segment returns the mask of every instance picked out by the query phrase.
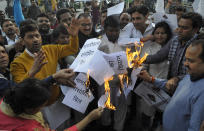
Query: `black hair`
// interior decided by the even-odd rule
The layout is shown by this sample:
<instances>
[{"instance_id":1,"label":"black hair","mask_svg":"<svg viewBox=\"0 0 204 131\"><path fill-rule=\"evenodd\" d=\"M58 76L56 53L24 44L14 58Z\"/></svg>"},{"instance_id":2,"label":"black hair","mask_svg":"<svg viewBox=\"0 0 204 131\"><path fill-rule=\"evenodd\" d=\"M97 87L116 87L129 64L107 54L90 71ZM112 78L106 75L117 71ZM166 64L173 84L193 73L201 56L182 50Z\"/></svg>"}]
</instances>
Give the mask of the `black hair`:
<instances>
[{"instance_id":1,"label":"black hair","mask_svg":"<svg viewBox=\"0 0 204 131\"><path fill-rule=\"evenodd\" d=\"M34 20L30 19L28 19L26 20L21 22L20 25L19 30L20 28L20 37L23 38L24 38L25 34L28 32L34 31L38 30L38 27Z\"/></svg>"},{"instance_id":2,"label":"black hair","mask_svg":"<svg viewBox=\"0 0 204 131\"><path fill-rule=\"evenodd\" d=\"M133 13L137 12L141 14L145 17L149 12L148 8L146 6L142 5L141 6L137 6L130 8L127 12L132 15Z\"/></svg>"},{"instance_id":3,"label":"black hair","mask_svg":"<svg viewBox=\"0 0 204 131\"><path fill-rule=\"evenodd\" d=\"M44 13L40 13L42 14L37 15L36 20L40 17L47 17L45 18L49 19L49 16L46 14Z\"/></svg>"},{"instance_id":4,"label":"black hair","mask_svg":"<svg viewBox=\"0 0 204 131\"><path fill-rule=\"evenodd\" d=\"M186 8L182 6L176 6L175 11L181 11L186 12Z\"/></svg>"},{"instance_id":5,"label":"black hair","mask_svg":"<svg viewBox=\"0 0 204 131\"><path fill-rule=\"evenodd\" d=\"M193 41L191 45L192 46L196 46L201 45L202 49L202 51L199 56L199 57L204 63L204 39L200 39Z\"/></svg>"},{"instance_id":6,"label":"black hair","mask_svg":"<svg viewBox=\"0 0 204 131\"><path fill-rule=\"evenodd\" d=\"M163 28L166 34L167 34L167 38L165 42L166 44L172 37L172 31L169 25L164 21L160 22L156 24L154 29L152 33L153 36L154 34L158 27L159 28Z\"/></svg>"},{"instance_id":7,"label":"black hair","mask_svg":"<svg viewBox=\"0 0 204 131\"><path fill-rule=\"evenodd\" d=\"M115 28L120 27L120 24L119 15L113 15L109 16L105 19L104 24L104 29L106 29L108 27L114 27Z\"/></svg>"},{"instance_id":8,"label":"black hair","mask_svg":"<svg viewBox=\"0 0 204 131\"><path fill-rule=\"evenodd\" d=\"M42 105L50 98L51 94L50 90L49 89L49 85L43 81L33 78L28 78L23 81L15 86L15 87L10 89L5 93L4 100L7 104L9 104L12 109L14 113L18 115L18 114L25 113L26 109L32 109L40 107Z\"/></svg>"},{"instance_id":9,"label":"black hair","mask_svg":"<svg viewBox=\"0 0 204 131\"><path fill-rule=\"evenodd\" d=\"M190 19L192 22L192 26L193 28L197 28L200 29L202 25L202 16L200 14L193 12L187 12L189 13L184 13L181 17L180 19L183 19L181 18L186 19Z\"/></svg>"},{"instance_id":10,"label":"black hair","mask_svg":"<svg viewBox=\"0 0 204 131\"><path fill-rule=\"evenodd\" d=\"M57 40L60 34L61 33L66 35L70 35L69 34L66 27L62 24L59 24L53 31L52 35L52 39L53 41Z\"/></svg>"},{"instance_id":11,"label":"black hair","mask_svg":"<svg viewBox=\"0 0 204 131\"><path fill-rule=\"evenodd\" d=\"M78 19L83 18L81 17L88 18L90 17L91 18L90 14L86 13L82 13L76 18Z\"/></svg>"},{"instance_id":12,"label":"black hair","mask_svg":"<svg viewBox=\"0 0 204 131\"><path fill-rule=\"evenodd\" d=\"M11 21L12 23L14 22L10 19L5 19L1 22L1 26L3 29L3 24L8 21Z\"/></svg>"},{"instance_id":13,"label":"black hair","mask_svg":"<svg viewBox=\"0 0 204 131\"><path fill-rule=\"evenodd\" d=\"M0 42L0 46L2 46L6 51L5 44L1 42Z\"/></svg>"},{"instance_id":14,"label":"black hair","mask_svg":"<svg viewBox=\"0 0 204 131\"><path fill-rule=\"evenodd\" d=\"M65 13L69 13L71 15L70 11L67 9L63 8L63 9L58 10L56 14L57 19L60 23L60 16Z\"/></svg>"}]
</instances>

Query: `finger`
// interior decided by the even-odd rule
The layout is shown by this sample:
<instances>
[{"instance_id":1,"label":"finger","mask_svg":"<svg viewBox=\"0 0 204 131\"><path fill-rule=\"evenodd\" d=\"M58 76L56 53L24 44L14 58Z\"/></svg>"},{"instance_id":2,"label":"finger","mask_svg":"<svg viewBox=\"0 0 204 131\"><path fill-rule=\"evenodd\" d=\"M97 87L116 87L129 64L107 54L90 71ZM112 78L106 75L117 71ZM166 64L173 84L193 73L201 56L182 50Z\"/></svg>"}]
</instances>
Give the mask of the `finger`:
<instances>
[{"instance_id":1,"label":"finger","mask_svg":"<svg viewBox=\"0 0 204 131\"><path fill-rule=\"evenodd\" d=\"M64 70L66 71L64 72L72 73L73 71L73 69L68 68Z\"/></svg>"},{"instance_id":2,"label":"finger","mask_svg":"<svg viewBox=\"0 0 204 131\"><path fill-rule=\"evenodd\" d=\"M41 67L48 63L47 61L45 62L40 63L40 67Z\"/></svg>"},{"instance_id":3,"label":"finger","mask_svg":"<svg viewBox=\"0 0 204 131\"><path fill-rule=\"evenodd\" d=\"M67 80L67 85L71 86L72 87L76 88L76 84L72 81L71 80Z\"/></svg>"}]
</instances>

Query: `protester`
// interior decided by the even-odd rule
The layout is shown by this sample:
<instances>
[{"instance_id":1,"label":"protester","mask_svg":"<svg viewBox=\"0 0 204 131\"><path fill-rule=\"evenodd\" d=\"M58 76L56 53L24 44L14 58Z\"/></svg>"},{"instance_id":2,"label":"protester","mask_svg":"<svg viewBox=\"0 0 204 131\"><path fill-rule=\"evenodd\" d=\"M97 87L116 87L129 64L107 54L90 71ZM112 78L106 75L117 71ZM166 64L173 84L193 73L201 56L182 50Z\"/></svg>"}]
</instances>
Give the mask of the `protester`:
<instances>
[{"instance_id":1,"label":"protester","mask_svg":"<svg viewBox=\"0 0 204 131\"><path fill-rule=\"evenodd\" d=\"M122 30L131 20L131 16L127 13L121 13L120 18L120 29Z\"/></svg>"},{"instance_id":2,"label":"protester","mask_svg":"<svg viewBox=\"0 0 204 131\"><path fill-rule=\"evenodd\" d=\"M31 6L28 8L27 17L32 19L35 20L36 20L36 18L40 13L41 15L41 11L37 4L35 0L32 0L31 2Z\"/></svg>"},{"instance_id":3,"label":"protester","mask_svg":"<svg viewBox=\"0 0 204 131\"><path fill-rule=\"evenodd\" d=\"M51 39L51 35L53 30L51 29L51 25L48 15L47 15L43 13L41 14L39 14L36 19L36 23L37 23L39 30L40 35L41 33L42 41L43 45L52 43Z\"/></svg>"},{"instance_id":4,"label":"protester","mask_svg":"<svg viewBox=\"0 0 204 131\"><path fill-rule=\"evenodd\" d=\"M204 90L202 86L204 82L203 75L204 77L204 56L203 58L204 50L204 39L194 41L188 48L185 54L185 66L187 67L188 73L179 83L173 96L165 109L163 116L163 130L166 131L177 131L192 130L197 131L200 129L202 121L204 120L204 113L203 115L204 108L203 104L204 105L203 101L204 97ZM152 77L145 71L142 71L139 76L145 80L149 82L151 82L157 87L163 89L165 89L165 81L158 79L154 79L156 80L152 81Z\"/></svg>"},{"instance_id":5,"label":"protester","mask_svg":"<svg viewBox=\"0 0 204 131\"><path fill-rule=\"evenodd\" d=\"M146 43L146 45L142 50L141 56L144 56L145 53L149 53L147 54L150 55L154 54L158 51L172 38L172 34L170 26L165 22L160 22L156 24L152 34L154 37L154 41L150 41L149 43ZM153 128L153 122L159 123L158 118L157 121L153 121L155 117L159 117L154 115L156 115L157 108L160 111L158 112L162 112L162 109L153 107L154 106L149 106L142 98L140 101L140 109L141 115L143 119L142 120L143 125L142 125L144 129L149 130ZM169 68L168 60L165 60L161 62L156 64L145 64L143 65L143 69L147 71L151 76L162 79L167 79ZM151 86L143 81L139 86L147 85ZM159 126L158 124L157 126ZM147 124L148 123L150 124Z\"/></svg>"},{"instance_id":6,"label":"protester","mask_svg":"<svg viewBox=\"0 0 204 131\"><path fill-rule=\"evenodd\" d=\"M47 103L49 98L51 94L50 95L49 85L46 83L42 81L38 80L34 78L28 78L23 81L15 86L15 87L9 90L1 101L0 108L0 128L4 130L25 130L29 131L38 130L51 130L45 123L43 119L42 113L40 111ZM98 108L89 113L82 121L71 127L65 130L72 131L79 131L81 130L88 124L92 121L100 117L103 111L103 109L102 108Z\"/></svg>"},{"instance_id":7,"label":"protester","mask_svg":"<svg viewBox=\"0 0 204 131\"><path fill-rule=\"evenodd\" d=\"M76 20L73 20L72 24L68 29L68 31L70 35L70 43L65 45L54 45L40 46L42 45L42 41L40 33L38 31L37 25L33 22L28 20L23 22L25 23L20 27L21 37L23 39L26 48L24 52L14 60L11 64L10 69L13 79L15 82L19 82L25 79L25 78L34 77L39 79L43 79L52 74L56 72L57 63L59 59L69 55L77 53L78 49L78 36L77 38L78 30L78 24ZM58 97L58 95L60 95L59 87L55 87L57 88L53 88L52 97L50 101L51 103L55 101ZM33 59L37 59L36 63Z\"/></svg>"},{"instance_id":8,"label":"protester","mask_svg":"<svg viewBox=\"0 0 204 131\"><path fill-rule=\"evenodd\" d=\"M177 85L179 81L180 80L181 80L186 73L186 68L184 65L185 57L184 55L187 48L192 42L192 41L196 39L198 31L199 31L201 26L202 20L202 16L196 13L194 13L190 12L183 15L179 21L178 26L178 36L173 37L163 48L154 55L149 55L146 60L146 63L151 64L158 63L167 59L170 63L170 70L168 76L168 81L166 81L166 88L173 91Z\"/></svg>"},{"instance_id":9,"label":"protester","mask_svg":"<svg viewBox=\"0 0 204 131\"><path fill-rule=\"evenodd\" d=\"M93 28L93 23L90 15L86 13L83 13L79 15L77 19L80 21L80 25L78 37L79 37L79 47L82 48L87 39L94 38L98 36L94 29Z\"/></svg>"},{"instance_id":10,"label":"protester","mask_svg":"<svg viewBox=\"0 0 204 131\"><path fill-rule=\"evenodd\" d=\"M65 24L60 24L53 30L52 37L54 44L58 44L63 45L69 43L69 34L67 30L67 28ZM60 69L62 69L66 68L70 65L71 65L75 58L74 56L67 56L63 58L58 61L59 63Z\"/></svg>"},{"instance_id":11,"label":"protester","mask_svg":"<svg viewBox=\"0 0 204 131\"><path fill-rule=\"evenodd\" d=\"M130 11L132 22L126 25L121 32L120 36L121 40L121 41L118 42L121 44L125 44L134 43L136 41L141 41L145 42L153 39L153 36L151 34L153 30L153 25L152 23L148 24L146 24L147 18L148 20L149 13L148 8L144 6L136 6L138 7L133 7Z\"/></svg>"},{"instance_id":12,"label":"protester","mask_svg":"<svg viewBox=\"0 0 204 131\"><path fill-rule=\"evenodd\" d=\"M65 23L69 26L71 23L72 18L71 13L68 9L61 9L57 11L56 16L59 23Z\"/></svg>"},{"instance_id":13,"label":"protester","mask_svg":"<svg viewBox=\"0 0 204 131\"><path fill-rule=\"evenodd\" d=\"M126 99L124 93L121 93L120 96L117 96L118 90L119 92L120 82L116 75L115 75L113 80L110 81L111 93L111 102L116 108L117 109L113 112L111 112L111 110L106 109L105 108L104 113L102 116L102 125L107 127L103 130L109 129L107 128L112 128L117 131L121 131L123 130L126 117L127 109L127 104ZM108 54L126 50L125 49L125 48L118 45L118 40L120 32L120 25L119 16L115 15L112 15L107 17L104 23L104 29L105 33L102 37L101 40L101 44L98 49ZM104 86L101 86L99 90L101 96L102 95L104 94ZM111 114L113 114L113 118L115 119L112 119ZM113 125L111 124L112 122L113 124Z\"/></svg>"}]
</instances>

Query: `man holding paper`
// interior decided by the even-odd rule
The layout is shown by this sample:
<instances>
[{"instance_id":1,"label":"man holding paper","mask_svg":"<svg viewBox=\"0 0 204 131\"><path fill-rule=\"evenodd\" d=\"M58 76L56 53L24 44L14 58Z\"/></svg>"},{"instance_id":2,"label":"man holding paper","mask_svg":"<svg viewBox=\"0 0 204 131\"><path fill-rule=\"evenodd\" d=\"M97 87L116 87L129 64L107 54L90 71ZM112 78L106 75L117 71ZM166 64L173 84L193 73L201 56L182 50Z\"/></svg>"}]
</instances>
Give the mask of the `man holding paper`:
<instances>
[{"instance_id":1,"label":"man holding paper","mask_svg":"<svg viewBox=\"0 0 204 131\"><path fill-rule=\"evenodd\" d=\"M116 52L125 51L125 48L118 45L118 40L120 32L120 27L119 16L115 15L112 15L107 17L104 23L105 34L103 35L101 40L102 42L100 46L99 45L99 50L100 50L108 54L114 53ZM123 129L124 124L126 116L127 110L127 104L124 93L122 92L120 96L117 96L118 91L119 93L120 82L116 75L112 81L110 81L111 104L112 102L116 109L114 112L114 123L113 128L118 131L122 131ZM106 109L105 108L104 113L102 116L102 125L109 126L111 125L111 111ZM104 94L104 86L101 86L100 89L100 95Z\"/></svg>"}]
</instances>

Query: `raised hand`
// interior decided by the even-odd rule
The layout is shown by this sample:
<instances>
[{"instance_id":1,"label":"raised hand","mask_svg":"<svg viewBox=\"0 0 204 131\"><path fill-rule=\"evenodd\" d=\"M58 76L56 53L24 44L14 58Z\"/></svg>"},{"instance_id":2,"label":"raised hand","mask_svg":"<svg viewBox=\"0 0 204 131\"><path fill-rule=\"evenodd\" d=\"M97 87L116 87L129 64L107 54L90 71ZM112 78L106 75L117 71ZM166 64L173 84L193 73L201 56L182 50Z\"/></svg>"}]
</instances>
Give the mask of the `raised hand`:
<instances>
[{"instance_id":1,"label":"raised hand","mask_svg":"<svg viewBox=\"0 0 204 131\"><path fill-rule=\"evenodd\" d=\"M79 27L80 23L79 20L78 20L74 18L75 19L72 19L70 26L65 25L67 28L69 34L73 36L77 36L78 35Z\"/></svg>"},{"instance_id":2,"label":"raised hand","mask_svg":"<svg viewBox=\"0 0 204 131\"><path fill-rule=\"evenodd\" d=\"M34 53L34 62L32 67L30 71L29 70L29 75L30 77L34 77L36 73L38 73L43 66L48 63L48 61L44 61L45 57L46 59L45 54L43 50L41 50L37 53Z\"/></svg>"}]
</instances>

